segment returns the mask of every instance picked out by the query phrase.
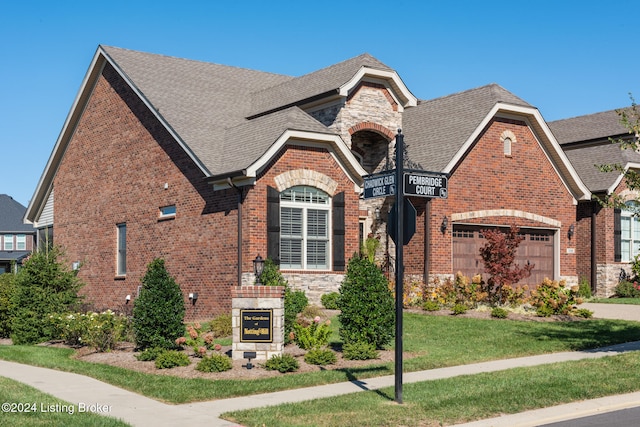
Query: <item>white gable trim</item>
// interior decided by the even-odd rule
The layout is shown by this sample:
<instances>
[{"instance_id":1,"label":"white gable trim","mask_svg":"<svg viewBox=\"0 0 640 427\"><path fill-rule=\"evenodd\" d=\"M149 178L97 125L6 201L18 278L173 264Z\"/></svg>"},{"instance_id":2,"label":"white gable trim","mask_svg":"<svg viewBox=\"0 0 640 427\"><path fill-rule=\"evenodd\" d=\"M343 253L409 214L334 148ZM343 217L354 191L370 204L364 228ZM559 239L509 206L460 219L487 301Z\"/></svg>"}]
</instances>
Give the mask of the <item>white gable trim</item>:
<instances>
[{"instance_id":1,"label":"white gable trim","mask_svg":"<svg viewBox=\"0 0 640 427\"><path fill-rule=\"evenodd\" d=\"M350 91L356 87L364 78L366 76L380 79L389 83L395 92L404 97L404 102L400 102L398 103L404 107L411 107L417 105L417 98L411 93L395 71L378 70L376 69L365 67L361 67L355 75L348 81L338 88L339 94L342 96L347 97Z\"/></svg>"},{"instance_id":2,"label":"white gable trim","mask_svg":"<svg viewBox=\"0 0 640 427\"><path fill-rule=\"evenodd\" d=\"M624 173L621 173L616 179L612 185L607 189L607 194L613 194L622 181L624 177ZM630 162L625 165L624 169L625 173L630 169L635 169L640 170L640 163L636 163Z\"/></svg>"},{"instance_id":3,"label":"white gable trim","mask_svg":"<svg viewBox=\"0 0 640 427\"><path fill-rule=\"evenodd\" d=\"M525 121L531 129L533 134L561 179L574 198L578 200L591 200L591 193L580 178L539 112L536 108L502 103L496 103L446 166L442 172L449 174L462 159L491 120L498 116L504 117L510 114L514 117ZM543 137L542 141L539 136Z\"/></svg>"}]
</instances>

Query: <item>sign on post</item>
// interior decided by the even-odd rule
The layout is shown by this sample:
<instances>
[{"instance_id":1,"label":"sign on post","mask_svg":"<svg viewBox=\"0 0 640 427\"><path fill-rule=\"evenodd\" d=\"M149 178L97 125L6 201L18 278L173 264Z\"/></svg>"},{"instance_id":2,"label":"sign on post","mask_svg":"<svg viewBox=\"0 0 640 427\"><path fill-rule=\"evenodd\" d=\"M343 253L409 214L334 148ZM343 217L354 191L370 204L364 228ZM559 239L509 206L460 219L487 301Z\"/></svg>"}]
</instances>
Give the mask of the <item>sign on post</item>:
<instances>
[{"instance_id":1,"label":"sign on post","mask_svg":"<svg viewBox=\"0 0 640 427\"><path fill-rule=\"evenodd\" d=\"M434 198L447 198L448 192L447 186L448 184L447 176L443 174L419 171L421 172L404 172L404 195L411 196Z\"/></svg>"},{"instance_id":2,"label":"sign on post","mask_svg":"<svg viewBox=\"0 0 640 427\"><path fill-rule=\"evenodd\" d=\"M365 199L390 196L396 194L396 189L395 170L391 170L380 173L364 176L364 192L363 196Z\"/></svg>"},{"instance_id":3,"label":"sign on post","mask_svg":"<svg viewBox=\"0 0 640 427\"><path fill-rule=\"evenodd\" d=\"M269 343L273 342L273 337L272 333L273 327L273 310L269 309L242 309L240 312L241 321L240 338L240 342Z\"/></svg>"}]
</instances>

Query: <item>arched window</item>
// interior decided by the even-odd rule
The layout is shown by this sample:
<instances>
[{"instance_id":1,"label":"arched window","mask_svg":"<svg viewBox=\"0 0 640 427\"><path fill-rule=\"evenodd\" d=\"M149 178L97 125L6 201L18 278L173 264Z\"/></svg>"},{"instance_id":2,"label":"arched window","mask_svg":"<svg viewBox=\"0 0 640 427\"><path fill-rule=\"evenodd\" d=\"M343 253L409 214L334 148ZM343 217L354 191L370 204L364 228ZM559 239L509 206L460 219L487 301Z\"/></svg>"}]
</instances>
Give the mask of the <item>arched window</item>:
<instances>
[{"instance_id":1,"label":"arched window","mask_svg":"<svg viewBox=\"0 0 640 427\"><path fill-rule=\"evenodd\" d=\"M307 186L294 186L280 193L280 267L284 269L299 269L328 270L330 266L330 245L329 238L331 229L330 225L331 199L328 194L316 188Z\"/></svg>"},{"instance_id":2,"label":"arched window","mask_svg":"<svg viewBox=\"0 0 640 427\"><path fill-rule=\"evenodd\" d=\"M634 257L640 253L640 218L638 218L638 214L640 211L640 205L635 201L626 202L627 208L620 212L620 222L621 262L630 262Z\"/></svg>"}]
</instances>

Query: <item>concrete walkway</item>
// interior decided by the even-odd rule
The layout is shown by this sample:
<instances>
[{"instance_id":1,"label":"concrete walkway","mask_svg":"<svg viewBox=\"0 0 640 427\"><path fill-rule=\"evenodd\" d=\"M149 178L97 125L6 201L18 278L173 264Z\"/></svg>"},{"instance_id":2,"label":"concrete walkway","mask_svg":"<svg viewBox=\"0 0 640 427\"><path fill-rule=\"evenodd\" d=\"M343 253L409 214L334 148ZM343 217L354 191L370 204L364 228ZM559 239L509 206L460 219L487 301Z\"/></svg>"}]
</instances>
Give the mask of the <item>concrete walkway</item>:
<instances>
[{"instance_id":1,"label":"concrete walkway","mask_svg":"<svg viewBox=\"0 0 640 427\"><path fill-rule=\"evenodd\" d=\"M340 395L361 391L394 386L395 376L376 377L362 381L347 382L244 397L179 405L169 405L84 376L9 362L0 361L0 375L29 385L75 405L81 405L100 414L119 418L134 426L147 426L152 424L156 427L192 424L201 422L211 426L227 427L237 425L218 418L224 412L241 410ZM493 372L507 369L559 362L603 357L640 349L640 342L633 342L589 351L557 353L487 362L403 374L404 384L485 372ZM640 392L548 408L466 424L470 427L489 426L533 426L630 407L640 406ZM621 316L625 311L618 306L585 304L585 308L594 311L594 317ZM624 306L635 307L636 320L640 320L640 306ZM4 426L10 414L1 414Z\"/></svg>"}]
</instances>

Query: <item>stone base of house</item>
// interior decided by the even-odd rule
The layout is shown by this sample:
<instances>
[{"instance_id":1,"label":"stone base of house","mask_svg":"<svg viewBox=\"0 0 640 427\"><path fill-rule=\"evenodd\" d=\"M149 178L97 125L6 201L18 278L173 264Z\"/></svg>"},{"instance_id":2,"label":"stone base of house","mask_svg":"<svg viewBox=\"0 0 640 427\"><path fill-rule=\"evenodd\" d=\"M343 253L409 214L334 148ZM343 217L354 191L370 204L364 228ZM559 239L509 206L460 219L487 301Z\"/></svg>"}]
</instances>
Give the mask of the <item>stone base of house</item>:
<instances>
[{"instance_id":1,"label":"stone base of house","mask_svg":"<svg viewBox=\"0 0 640 427\"><path fill-rule=\"evenodd\" d=\"M615 289L620 280L621 274L624 271L627 275L631 275L631 269L629 263L614 263L612 264L598 264L596 269L597 277L596 288L595 295L601 298L607 298L615 294Z\"/></svg>"}]
</instances>

